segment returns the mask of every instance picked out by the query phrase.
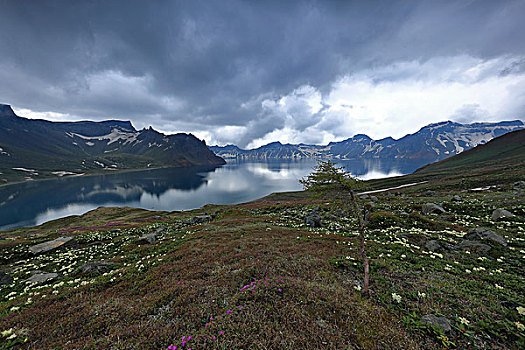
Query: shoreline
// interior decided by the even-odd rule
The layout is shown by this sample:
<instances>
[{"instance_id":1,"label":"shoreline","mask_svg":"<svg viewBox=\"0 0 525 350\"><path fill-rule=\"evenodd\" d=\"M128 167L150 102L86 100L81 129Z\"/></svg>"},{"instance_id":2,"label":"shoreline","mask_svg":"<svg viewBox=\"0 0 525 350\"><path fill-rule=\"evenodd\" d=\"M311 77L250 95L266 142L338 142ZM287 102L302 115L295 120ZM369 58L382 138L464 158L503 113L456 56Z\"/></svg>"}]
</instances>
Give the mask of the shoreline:
<instances>
[{"instance_id":1,"label":"shoreline","mask_svg":"<svg viewBox=\"0 0 525 350\"><path fill-rule=\"evenodd\" d=\"M204 166L205 165L193 165L191 166L167 166L146 168L128 169L120 169L112 170L108 172L99 172L99 171L83 173L78 174L52 177L30 180L17 181L0 184L0 188L26 183L33 183L37 182L55 180L71 178L78 177L85 177L101 175L107 175L124 173L133 172L138 172L150 170L166 169L173 168L189 168L193 167ZM223 166L224 164L215 165L217 167ZM214 166L214 165L210 164L209 166Z\"/></svg>"}]
</instances>

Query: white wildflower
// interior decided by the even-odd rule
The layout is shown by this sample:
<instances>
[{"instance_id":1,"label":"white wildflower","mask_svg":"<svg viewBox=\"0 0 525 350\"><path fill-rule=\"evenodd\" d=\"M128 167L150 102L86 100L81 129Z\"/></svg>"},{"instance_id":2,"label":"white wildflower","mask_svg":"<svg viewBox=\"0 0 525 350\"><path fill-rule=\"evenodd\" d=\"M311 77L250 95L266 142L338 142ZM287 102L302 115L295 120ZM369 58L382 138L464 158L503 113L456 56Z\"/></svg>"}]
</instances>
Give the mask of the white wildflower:
<instances>
[{"instance_id":1,"label":"white wildflower","mask_svg":"<svg viewBox=\"0 0 525 350\"><path fill-rule=\"evenodd\" d=\"M520 315L525 315L525 307L519 306L515 308L517 309L517 310Z\"/></svg>"},{"instance_id":2,"label":"white wildflower","mask_svg":"<svg viewBox=\"0 0 525 350\"><path fill-rule=\"evenodd\" d=\"M470 321L463 317L459 317L459 319L461 323L462 324L467 325L471 322Z\"/></svg>"},{"instance_id":3,"label":"white wildflower","mask_svg":"<svg viewBox=\"0 0 525 350\"><path fill-rule=\"evenodd\" d=\"M395 293L392 293L392 298L395 302L400 303L402 299L403 298L399 295Z\"/></svg>"}]
</instances>

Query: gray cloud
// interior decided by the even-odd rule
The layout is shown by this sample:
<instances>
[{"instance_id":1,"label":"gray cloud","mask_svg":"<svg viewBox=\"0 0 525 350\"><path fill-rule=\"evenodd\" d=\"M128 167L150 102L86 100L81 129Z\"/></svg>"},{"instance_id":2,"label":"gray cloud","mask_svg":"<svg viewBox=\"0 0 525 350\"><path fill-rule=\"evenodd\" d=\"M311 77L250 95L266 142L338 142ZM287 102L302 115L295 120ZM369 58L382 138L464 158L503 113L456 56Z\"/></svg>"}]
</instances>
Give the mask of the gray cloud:
<instances>
[{"instance_id":1,"label":"gray cloud","mask_svg":"<svg viewBox=\"0 0 525 350\"><path fill-rule=\"evenodd\" d=\"M137 126L153 125L166 131L194 131L221 143L233 142L244 146L277 130L293 130L295 140L321 140L355 128L333 130L324 136L312 135L312 130L323 131L322 127L336 127L341 123L325 116L325 109L311 113L301 100L288 105L288 110L264 108L263 101L278 101L303 86L313 87L321 96L328 96L340 78L367 72L374 83L402 81L408 76L414 77L410 63L427 64L427 70L418 69L419 79L437 81L426 74L440 75L430 65L440 57L470 56L485 61L501 57L518 57L507 66L485 73L503 76L523 74L525 46L521 33L525 32L525 3L521 1L282 1L136 1L0 0L0 82L0 98L6 103L35 112L54 112L67 114L74 118L104 119L111 118L131 119ZM238 127L239 135L217 132L224 126ZM376 67L391 67L391 72L377 71Z\"/></svg>"}]
</instances>

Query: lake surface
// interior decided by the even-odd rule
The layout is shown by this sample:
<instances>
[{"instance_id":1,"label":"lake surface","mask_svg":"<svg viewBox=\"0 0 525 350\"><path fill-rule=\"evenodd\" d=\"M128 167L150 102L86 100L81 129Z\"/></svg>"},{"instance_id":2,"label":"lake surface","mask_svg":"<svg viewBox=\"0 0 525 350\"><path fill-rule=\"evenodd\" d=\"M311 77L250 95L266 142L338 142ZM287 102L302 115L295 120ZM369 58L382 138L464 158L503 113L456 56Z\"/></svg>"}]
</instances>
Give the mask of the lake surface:
<instances>
[{"instance_id":1,"label":"lake surface","mask_svg":"<svg viewBox=\"0 0 525 350\"><path fill-rule=\"evenodd\" d=\"M59 178L55 180L36 181L0 187L0 231L21 227L38 225L48 221L67 216L81 214L101 206L127 206L147 209L168 211L194 209L209 203L216 204L229 204L247 202L275 192L301 190L298 180L310 173L316 164L315 160L300 160L298 161L246 161L242 162L232 161L221 167L202 167L159 169L133 172L79 177ZM349 171L363 179L367 179L411 173L424 164L420 161L400 160L387 162L379 160L340 161Z\"/></svg>"}]
</instances>

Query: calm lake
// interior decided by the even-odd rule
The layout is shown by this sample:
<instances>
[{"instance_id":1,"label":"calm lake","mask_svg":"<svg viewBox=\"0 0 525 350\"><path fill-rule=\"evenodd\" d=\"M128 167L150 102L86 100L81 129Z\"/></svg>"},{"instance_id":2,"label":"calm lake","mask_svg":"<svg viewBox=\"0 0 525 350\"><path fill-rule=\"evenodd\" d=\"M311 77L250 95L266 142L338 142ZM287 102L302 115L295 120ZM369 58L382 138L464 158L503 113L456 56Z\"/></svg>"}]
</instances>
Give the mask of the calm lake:
<instances>
[{"instance_id":1,"label":"calm lake","mask_svg":"<svg viewBox=\"0 0 525 350\"><path fill-rule=\"evenodd\" d=\"M79 177L61 178L54 180L28 182L4 187L0 187L0 231L21 227L38 225L47 221L71 215L80 214L101 206L127 206L147 209L168 211L194 209L209 203L216 204L229 204L247 202L275 192L301 190L298 180L310 173L316 164L315 160L283 161L279 160L266 162L254 161L230 161L226 165L214 168L204 167L160 169L124 173ZM425 164L420 161L406 160L387 161L377 160L340 161L349 171L363 179L376 178L410 173Z\"/></svg>"}]
</instances>

